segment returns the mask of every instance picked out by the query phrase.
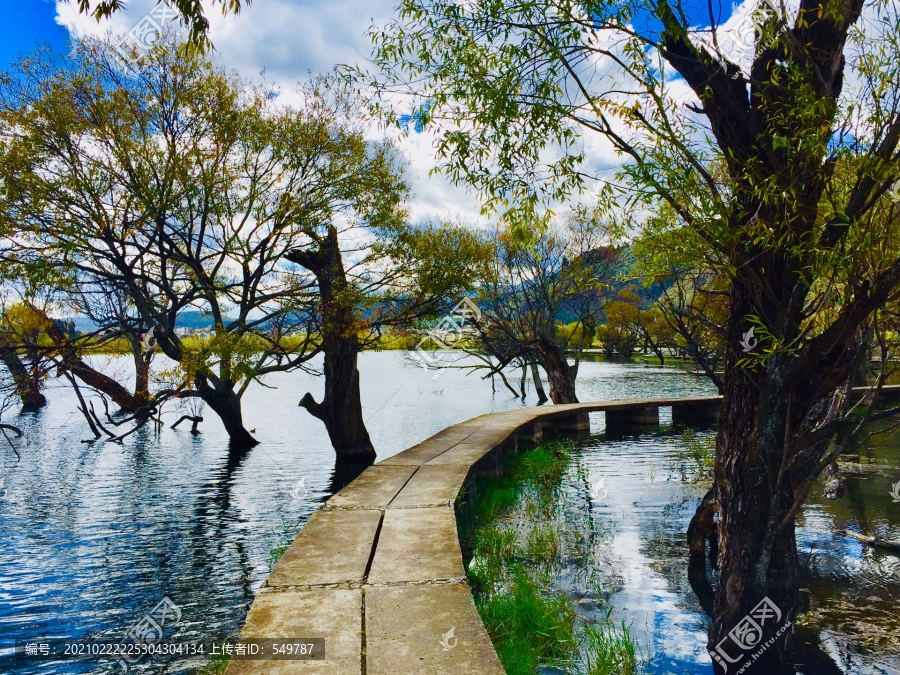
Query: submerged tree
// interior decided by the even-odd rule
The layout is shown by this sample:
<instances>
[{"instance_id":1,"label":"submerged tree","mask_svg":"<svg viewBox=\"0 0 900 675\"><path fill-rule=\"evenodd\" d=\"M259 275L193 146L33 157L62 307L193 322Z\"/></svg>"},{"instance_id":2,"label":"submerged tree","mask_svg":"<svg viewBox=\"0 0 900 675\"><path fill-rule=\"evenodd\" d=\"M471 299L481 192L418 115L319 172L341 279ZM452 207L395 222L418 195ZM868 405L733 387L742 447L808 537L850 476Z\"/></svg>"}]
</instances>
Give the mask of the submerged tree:
<instances>
[{"instance_id":1,"label":"submerged tree","mask_svg":"<svg viewBox=\"0 0 900 675\"><path fill-rule=\"evenodd\" d=\"M439 312L451 295L471 284L477 239L459 226L409 227L403 206L407 192L402 159L391 143L366 139L352 91L325 77L299 90L294 106L281 105L267 90L245 86L195 54L164 41L125 70L108 44L80 43L75 61L27 60L0 91L5 133L0 169L7 178L5 225L14 245L5 254L26 279L53 272L57 290L101 327L107 339L122 336L132 344L141 396L154 408L167 398L198 396L221 418L234 444L256 443L243 424L240 401L249 384L272 372L308 368L318 353L324 356L325 398L319 403L308 393L301 404L325 424L339 458L370 462L376 455L363 422L357 365L358 351L376 345L383 329L404 326ZM210 316L214 334L204 339L185 339L174 330L180 313L198 309ZM163 372L164 388L151 394L145 386L153 346L178 365ZM59 344L67 368L84 380L84 365L71 345ZM60 96L76 104L59 105Z\"/></svg>"},{"instance_id":2,"label":"submerged tree","mask_svg":"<svg viewBox=\"0 0 900 675\"><path fill-rule=\"evenodd\" d=\"M232 441L240 446L256 443L243 424L240 400L250 383L271 372L299 368L315 354L314 284L283 258L302 231L303 213L321 198L334 152L334 138L306 111L287 112L273 105L267 91L248 89L200 57L163 42L126 70L109 44L86 41L78 45L73 59L59 60L38 56L21 62L14 76L5 76L0 93L3 142L0 167L6 186L2 209L3 227L14 243L9 254L24 268L66 270L72 284L61 292L99 295L113 288L128 297L126 312L109 314L106 328L133 335L150 333L161 351L178 364L173 392L201 397L220 417ZM174 331L178 314L193 307L209 313L215 330L209 339L185 341Z\"/></svg>"},{"instance_id":3,"label":"submerged tree","mask_svg":"<svg viewBox=\"0 0 900 675\"><path fill-rule=\"evenodd\" d=\"M865 356L868 330L878 310L896 298L900 285L896 206L889 191L898 174L900 91L896 54L900 52L900 19L894 4L845 0L752 7L735 34L722 31L715 18L726 6L713 2L700 18L665 0L615 0L608 2L459 3L454 0L401 0L398 20L374 34L380 92L418 97L423 124L439 119L438 156L450 178L475 185L488 207L500 207L512 198L518 207L506 216L522 230L544 203L579 189L596 176L581 137L594 133L625 159L621 171L599 191L602 204L629 216L637 229L670 242L668 268L685 255L702 256L726 294L724 400L718 431L714 486L698 511L691 534L716 532L718 583L711 589L702 568L693 570L696 590L712 617L708 646L719 674L750 657L728 634L767 596L786 622L797 616L799 579L794 520L815 478L860 428L859 403L848 387ZM752 663L758 672L790 673L790 631ZM664 203L674 218L646 217ZM820 313L822 297L830 298L832 311Z\"/></svg>"},{"instance_id":4,"label":"submerged tree","mask_svg":"<svg viewBox=\"0 0 900 675\"><path fill-rule=\"evenodd\" d=\"M378 347L385 331L408 328L447 309L447 301L473 286L485 256L485 249L474 234L451 224L409 226L397 218L406 214L390 212L406 189L385 156L375 160L367 171L350 174L345 182L348 205L356 196L377 194L385 201L383 209L361 227L359 210L352 219L340 211L338 200L326 205L321 217L311 220L306 232L310 244L292 250L286 257L314 273L320 294L319 321L324 364L325 394L320 403L308 392L299 404L324 423L334 447L340 456L365 464L374 460L376 454L363 419L357 363L360 351ZM358 132L359 151L366 152L362 132ZM374 187L370 191L360 188L364 182Z\"/></svg>"},{"instance_id":5,"label":"submerged tree","mask_svg":"<svg viewBox=\"0 0 900 675\"><path fill-rule=\"evenodd\" d=\"M493 260L484 277L479 280L478 305L482 315L475 323L478 332L477 351L492 358L489 373L497 373L514 363L520 365L537 362L546 371L552 403L573 403L578 401L575 390L575 382L583 350L592 344L605 292L611 280L617 256L617 250L604 244L607 232L587 209L577 208L567 214L563 222L535 235L531 240L519 241L506 231L497 231L493 241Z\"/></svg>"}]
</instances>

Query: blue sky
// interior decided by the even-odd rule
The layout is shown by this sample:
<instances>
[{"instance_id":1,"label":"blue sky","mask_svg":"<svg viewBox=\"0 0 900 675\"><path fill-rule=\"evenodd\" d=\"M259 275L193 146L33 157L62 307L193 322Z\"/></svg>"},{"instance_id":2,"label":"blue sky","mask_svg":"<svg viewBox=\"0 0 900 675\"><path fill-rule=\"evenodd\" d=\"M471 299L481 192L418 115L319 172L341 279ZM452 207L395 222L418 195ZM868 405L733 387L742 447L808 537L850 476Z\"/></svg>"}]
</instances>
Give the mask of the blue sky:
<instances>
[{"instance_id":1,"label":"blue sky","mask_svg":"<svg viewBox=\"0 0 900 675\"><path fill-rule=\"evenodd\" d=\"M38 43L46 43L57 49L63 49L69 33L55 21L56 11L56 3L43 0L5 0L3 9L4 19L0 34L0 68L5 69L22 54L32 52Z\"/></svg>"},{"instance_id":2,"label":"blue sky","mask_svg":"<svg viewBox=\"0 0 900 675\"><path fill-rule=\"evenodd\" d=\"M306 80L310 73L328 72L337 64L361 64L369 57L371 43L366 33L373 26L383 26L393 18L397 0L255 0L237 16L222 17L219 3L212 5L205 0L216 57L223 65L238 72L247 80L258 80L263 72L267 83L289 93L298 81ZM91 17L78 13L77 0L1 0L5 13L0 29L0 70L4 70L21 55L32 52L40 42L64 52L68 35L75 37L112 33L123 37L154 9L158 0L125 0L125 9L99 24ZM449 185L442 177L429 177L435 158L432 134L413 133L401 142L401 147L410 161L409 173L415 197L409 205L413 220L444 218L468 223L485 222L474 195L462 187ZM614 166L620 161L602 139L587 136L585 149L598 167ZM685 11L699 26L708 22L707 6L699 0L686 0ZM718 15L726 17L733 13L732 0L712 0Z\"/></svg>"}]
</instances>

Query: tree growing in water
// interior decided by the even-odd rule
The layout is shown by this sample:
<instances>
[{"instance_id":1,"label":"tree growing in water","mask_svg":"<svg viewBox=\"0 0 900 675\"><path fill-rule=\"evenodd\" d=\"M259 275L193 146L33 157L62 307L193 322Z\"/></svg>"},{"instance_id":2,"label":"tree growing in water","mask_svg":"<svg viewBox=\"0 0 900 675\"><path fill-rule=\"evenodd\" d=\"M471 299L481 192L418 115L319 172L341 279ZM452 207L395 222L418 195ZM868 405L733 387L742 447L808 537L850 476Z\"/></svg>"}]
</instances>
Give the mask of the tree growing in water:
<instances>
[{"instance_id":1,"label":"tree growing in water","mask_svg":"<svg viewBox=\"0 0 900 675\"><path fill-rule=\"evenodd\" d=\"M478 303L482 316L475 322L478 334L476 351L492 359L488 374L498 373L514 362L525 364L538 362L547 373L551 400L556 404L577 402L575 383L583 349L591 345L607 287L612 277L618 250L607 245L608 231L591 210L580 207L571 209L560 222L524 241L503 230L496 231L492 243L492 260L479 282Z\"/></svg>"},{"instance_id":2,"label":"tree growing in water","mask_svg":"<svg viewBox=\"0 0 900 675\"><path fill-rule=\"evenodd\" d=\"M586 180L599 176L581 140L592 133L625 159L616 176L605 174L599 200L648 235L668 237L672 253L702 256L726 294L724 400L717 439L714 487L696 515L693 531L715 530L719 581L712 590L700 569L694 588L712 616L708 645L718 674L747 658L729 635L765 596L777 604L784 620L794 621L798 610L798 564L794 520L814 480L859 428L858 402L848 388L868 345L866 335L877 312L900 291L896 204L888 193L897 177L900 106L896 53L900 52L900 19L894 4L856 0L802 1L788 9L767 4L752 8L739 41L721 31L714 18L723 7L713 1L704 17L689 17L684 6L663 0L614 0L607 2L458 3L453 0L401 0L397 21L374 33L379 91L418 97L423 123L440 120L438 155L443 170L453 179L476 186L488 208L514 204L505 216L522 231L543 205L585 187ZM757 672L788 673L791 632L752 663ZM653 218L662 202L675 218ZM822 297L830 298L830 312L820 312ZM396 114L374 101L388 117Z\"/></svg>"},{"instance_id":3,"label":"tree growing in water","mask_svg":"<svg viewBox=\"0 0 900 675\"><path fill-rule=\"evenodd\" d=\"M248 446L256 442L243 424L240 401L249 384L272 372L308 369L311 358L323 353L326 397L320 404L307 394L302 404L325 424L340 459L370 461L376 456L363 421L356 359L359 351L376 345L383 329L408 325L438 312L450 297L471 284L472 270L482 249L473 234L453 225L411 227L402 206L407 193L402 159L391 144L366 139L352 91L327 78L318 78L297 92L296 106L282 106L263 88L248 87L199 56L165 41L125 70L108 44L81 42L73 59L58 62L42 54L21 63L19 72L0 87L0 111L6 123L0 169L7 177L4 225L16 243L5 257L16 265L22 281L54 277L54 288L101 326L105 336L127 336L134 349L139 382L149 372L145 337L178 366L163 373L170 387L148 398L154 407L166 397L199 396L220 416L233 443ZM132 407L79 359L72 344L59 344L67 368L128 410ZM184 339L174 330L179 313L197 308L211 316L214 334L204 339ZM77 103L60 106L61 97Z\"/></svg>"},{"instance_id":4,"label":"tree growing in water","mask_svg":"<svg viewBox=\"0 0 900 675\"><path fill-rule=\"evenodd\" d=\"M233 443L247 446L256 442L243 425L240 400L250 383L272 372L298 369L317 353L314 282L283 258L302 233L304 214L316 207L326 191L341 145L308 110L290 111L274 104L268 91L246 87L202 58L164 41L126 70L109 44L83 41L69 60L39 55L21 62L15 75L4 78L0 92L3 138L0 171L6 180L2 227L15 241L13 253L24 269L65 271L72 283L59 291L83 294L114 288L128 297L130 313L118 316L114 328L124 333L144 326L164 354L178 364L173 376L182 394L199 396L219 415ZM194 308L210 314L214 333L206 340L184 340L174 331L178 313Z\"/></svg>"},{"instance_id":5,"label":"tree growing in water","mask_svg":"<svg viewBox=\"0 0 900 675\"><path fill-rule=\"evenodd\" d=\"M325 394L320 403L308 392L299 404L325 424L333 446L341 457L362 464L373 462L376 454L364 422L360 392L357 362L360 351L378 347L385 332L407 329L445 310L450 299L473 287L488 251L476 235L462 227L448 223L411 226L398 219L371 219L363 225L352 219L337 219L336 209L310 222L306 232L309 243L288 253L286 258L303 266L315 275L320 295L318 318L324 362ZM374 167L358 178L362 181L399 181L386 164L379 173ZM398 184L397 190L380 189L382 197L402 194ZM360 131L357 136L361 153L366 149ZM353 196L361 192L351 184ZM345 265L345 256L353 261Z\"/></svg>"}]
</instances>

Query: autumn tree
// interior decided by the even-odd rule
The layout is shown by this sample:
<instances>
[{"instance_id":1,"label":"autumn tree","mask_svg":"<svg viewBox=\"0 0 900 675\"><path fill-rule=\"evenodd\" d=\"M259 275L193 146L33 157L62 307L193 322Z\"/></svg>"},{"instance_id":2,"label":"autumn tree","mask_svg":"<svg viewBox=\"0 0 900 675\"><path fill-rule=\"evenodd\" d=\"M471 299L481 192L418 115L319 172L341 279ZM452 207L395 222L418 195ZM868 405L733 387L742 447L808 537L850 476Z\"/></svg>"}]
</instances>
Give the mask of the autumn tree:
<instances>
[{"instance_id":1,"label":"autumn tree","mask_svg":"<svg viewBox=\"0 0 900 675\"><path fill-rule=\"evenodd\" d=\"M299 368L315 355L314 283L283 258L297 244L306 212L314 210L328 187L328 172L337 144L308 110L288 111L273 104L266 90L248 88L198 55L163 42L126 70L109 44L93 41L79 43L72 58L58 60L43 54L24 60L0 82L0 117L3 137L0 170L6 182L2 213L3 227L14 243L9 255L25 268L63 270L73 281L60 292L101 294L113 290L128 297L129 307L106 327L139 335L151 331L160 351L177 364L172 393L202 398L220 417L233 443L247 446L256 442L243 425L240 400L250 383L272 372ZM185 342L175 331L176 317L187 309L200 309L211 316L215 333L206 341Z\"/></svg>"},{"instance_id":2,"label":"autumn tree","mask_svg":"<svg viewBox=\"0 0 900 675\"><path fill-rule=\"evenodd\" d=\"M561 221L525 240L511 236L508 230L496 230L493 239L493 258L486 275L479 282L477 300L481 315L475 323L478 333L478 351L492 358L490 373L498 372L514 363L520 365L537 362L547 374L550 398L555 403L576 403L575 381L583 350L592 344L604 296L612 278L617 251L606 244L608 232L604 223L597 222L594 211L576 208L566 213Z\"/></svg>"},{"instance_id":3,"label":"autumn tree","mask_svg":"<svg viewBox=\"0 0 900 675\"><path fill-rule=\"evenodd\" d=\"M665 365L665 353L677 348L675 333L671 328L659 306L655 304L639 312L638 327L644 349L648 349L654 353L659 361L660 365Z\"/></svg>"},{"instance_id":4,"label":"autumn tree","mask_svg":"<svg viewBox=\"0 0 900 675\"><path fill-rule=\"evenodd\" d=\"M642 300L638 294L631 288L627 286L610 296L606 301L603 308L603 316L604 322L599 328L598 332L600 341L607 355L616 353L625 358L630 358L634 353L641 343L643 336L640 329L640 319Z\"/></svg>"}]
</instances>

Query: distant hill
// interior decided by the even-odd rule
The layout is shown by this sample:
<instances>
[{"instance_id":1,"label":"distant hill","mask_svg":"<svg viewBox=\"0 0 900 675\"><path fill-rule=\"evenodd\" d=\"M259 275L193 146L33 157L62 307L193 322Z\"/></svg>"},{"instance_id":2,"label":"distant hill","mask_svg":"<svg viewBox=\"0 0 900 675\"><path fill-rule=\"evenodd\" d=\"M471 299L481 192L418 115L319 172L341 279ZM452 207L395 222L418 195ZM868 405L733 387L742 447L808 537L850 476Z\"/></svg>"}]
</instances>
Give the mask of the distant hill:
<instances>
[{"instance_id":1,"label":"distant hill","mask_svg":"<svg viewBox=\"0 0 900 675\"><path fill-rule=\"evenodd\" d=\"M667 282L662 285L654 284L647 286L643 286L643 280L637 276L636 263L630 244L620 248L602 247L586 252L585 257L588 261L596 263L612 260L609 270L613 279L610 283L611 289L607 294L610 299L617 293L628 286L641 300L643 308L651 307L659 298L664 289L671 285L671 281ZM556 319L565 324L571 323L576 320L577 316L574 311L564 310L557 315Z\"/></svg>"},{"instance_id":2,"label":"distant hill","mask_svg":"<svg viewBox=\"0 0 900 675\"><path fill-rule=\"evenodd\" d=\"M198 311L186 311L177 316L176 323L176 328L206 329L212 327L213 323L213 318L209 315L205 315ZM229 320L226 316L226 322Z\"/></svg>"},{"instance_id":3,"label":"distant hill","mask_svg":"<svg viewBox=\"0 0 900 675\"><path fill-rule=\"evenodd\" d=\"M176 328L187 328L196 330L210 328L213 324L213 320L211 316L205 315L198 311L184 311L176 318ZM85 317L76 317L74 320L75 329L80 332L90 332L97 329L97 325L92 321Z\"/></svg>"}]
</instances>

